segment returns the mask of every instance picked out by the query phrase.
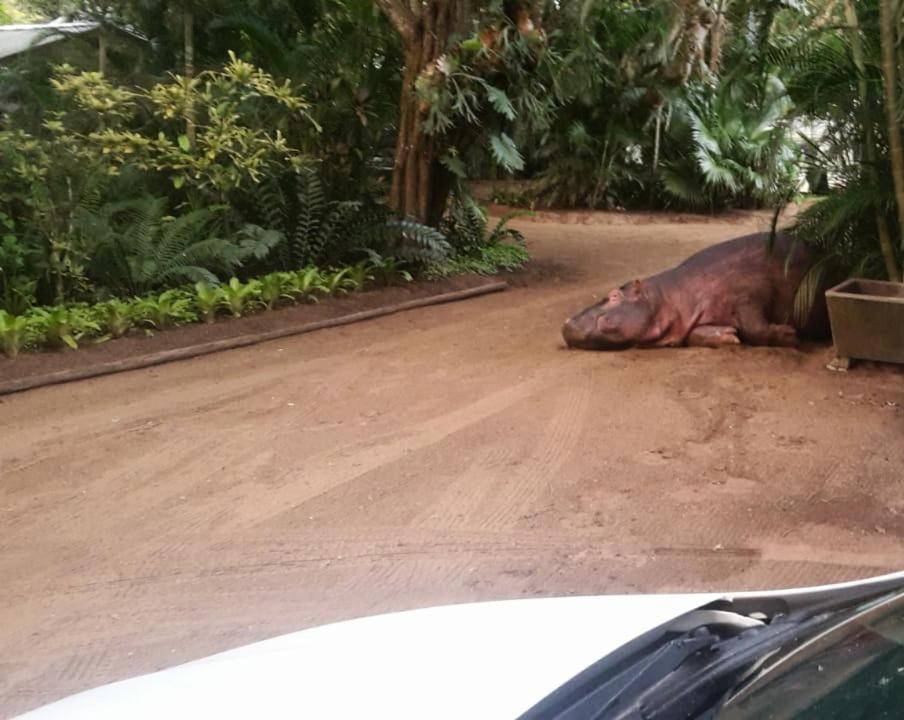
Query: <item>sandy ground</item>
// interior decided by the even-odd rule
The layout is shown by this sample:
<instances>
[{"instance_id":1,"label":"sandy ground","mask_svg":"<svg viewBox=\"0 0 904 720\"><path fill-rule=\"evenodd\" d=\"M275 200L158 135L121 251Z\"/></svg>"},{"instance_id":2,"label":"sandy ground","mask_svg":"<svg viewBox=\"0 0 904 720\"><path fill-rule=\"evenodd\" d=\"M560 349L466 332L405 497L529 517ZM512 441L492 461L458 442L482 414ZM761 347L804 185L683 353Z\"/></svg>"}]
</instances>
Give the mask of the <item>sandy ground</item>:
<instances>
[{"instance_id":1,"label":"sandy ground","mask_svg":"<svg viewBox=\"0 0 904 720\"><path fill-rule=\"evenodd\" d=\"M617 282L666 267L707 244L743 233L760 221L670 223L631 216L613 224L523 223L544 278L526 288L161 367L10 396L0 403L0 714L8 716L73 692L278 634L338 619L440 603L564 594L759 588L839 581L904 567L904 373L870 366L842 375L824 370L830 349L731 348L589 353L563 350L558 333L562 319Z\"/></svg>"}]
</instances>

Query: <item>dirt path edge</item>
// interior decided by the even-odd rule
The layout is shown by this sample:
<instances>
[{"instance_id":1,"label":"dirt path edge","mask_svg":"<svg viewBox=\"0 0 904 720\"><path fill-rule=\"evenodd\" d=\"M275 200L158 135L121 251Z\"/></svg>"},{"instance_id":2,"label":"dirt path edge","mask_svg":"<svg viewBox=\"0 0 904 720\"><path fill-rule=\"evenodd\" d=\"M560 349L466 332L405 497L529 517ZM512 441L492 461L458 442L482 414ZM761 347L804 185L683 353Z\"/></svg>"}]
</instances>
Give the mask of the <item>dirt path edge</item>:
<instances>
[{"instance_id":1,"label":"dirt path edge","mask_svg":"<svg viewBox=\"0 0 904 720\"><path fill-rule=\"evenodd\" d=\"M439 294L323 320L285 327L259 333L249 334L102 363L93 366L60 371L0 382L0 396L11 394L50 385L59 384L158 365L252 345L281 338L354 323L423 307L459 301L505 290L510 286L504 281L498 281L460 290Z\"/></svg>"}]
</instances>

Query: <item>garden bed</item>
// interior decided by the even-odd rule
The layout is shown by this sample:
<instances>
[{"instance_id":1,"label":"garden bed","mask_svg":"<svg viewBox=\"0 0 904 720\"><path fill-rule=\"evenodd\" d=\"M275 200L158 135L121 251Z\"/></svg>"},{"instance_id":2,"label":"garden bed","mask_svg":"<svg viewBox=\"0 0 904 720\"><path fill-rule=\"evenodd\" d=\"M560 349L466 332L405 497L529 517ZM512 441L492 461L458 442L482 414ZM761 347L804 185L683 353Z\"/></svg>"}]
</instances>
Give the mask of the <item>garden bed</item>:
<instances>
[{"instance_id":1,"label":"garden bed","mask_svg":"<svg viewBox=\"0 0 904 720\"><path fill-rule=\"evenodd\" d=\"M265 334L287 328L336 319L442 295L489 285L493 279L477 275L462 275L454 277L372 289L345 295L327 297L319 303L288 305L238 318L222 317L212 324L196 323L149 334L136 330L125 337L100 343L83 342L78 350L54 350L26 352L11 360L0 356L0 395L4 387L21 380L27 380L65 371L90 370L102 366L198 345Z\"/></svg>"}]
</instances>

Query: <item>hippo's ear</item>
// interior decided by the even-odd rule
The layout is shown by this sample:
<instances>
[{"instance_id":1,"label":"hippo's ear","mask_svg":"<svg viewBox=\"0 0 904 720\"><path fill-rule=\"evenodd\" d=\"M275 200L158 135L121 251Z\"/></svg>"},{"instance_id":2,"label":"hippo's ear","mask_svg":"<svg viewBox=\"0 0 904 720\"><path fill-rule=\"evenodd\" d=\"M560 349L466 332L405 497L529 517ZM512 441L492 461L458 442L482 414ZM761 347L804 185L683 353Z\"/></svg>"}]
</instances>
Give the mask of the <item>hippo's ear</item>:
<instances>
[{"instance_id":1,"label":"hippo's ear","mask_svg":"<svg viewBox=\"0 0 904 720\"><path fill-rule=\"evenodd\" d=\"M612 305L616 305L624 300L624 294L621 289L615 289L609 292L607 299L608 304Z\"/></svg>"},{"instance_id":2,"label":"hippo's ear","mask_svg":"<svg viewBox=\"0 0 904 720\"><path fill-rule=\"evenodd\" d=\"M642 281L640 279L636 279L631 282L628 290L629 294L632 298L641 298L645 297L645 292Z\"/></svg>"}]
</instances>

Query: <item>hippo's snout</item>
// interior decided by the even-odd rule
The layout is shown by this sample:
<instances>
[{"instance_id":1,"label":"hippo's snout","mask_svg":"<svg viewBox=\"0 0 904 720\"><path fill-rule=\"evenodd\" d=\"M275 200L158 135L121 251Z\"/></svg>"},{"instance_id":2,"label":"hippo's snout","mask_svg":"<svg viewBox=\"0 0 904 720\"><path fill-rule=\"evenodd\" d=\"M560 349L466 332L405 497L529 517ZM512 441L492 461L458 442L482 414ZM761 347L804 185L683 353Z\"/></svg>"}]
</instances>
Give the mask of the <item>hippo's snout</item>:
<instances>
[{"instance_id":1,"label":"hippo's snout","mask_svg":"<svg viewBox=\"0 0 904 720\"><path fill-rule=\"evenodd\" d=\"M590 339L589 334L583 324L579 322L574 318L567 319L562 327L562 335L565 342L569 347L578 348L587 347L590 343Z\"/></svg>"}]
</instances>

